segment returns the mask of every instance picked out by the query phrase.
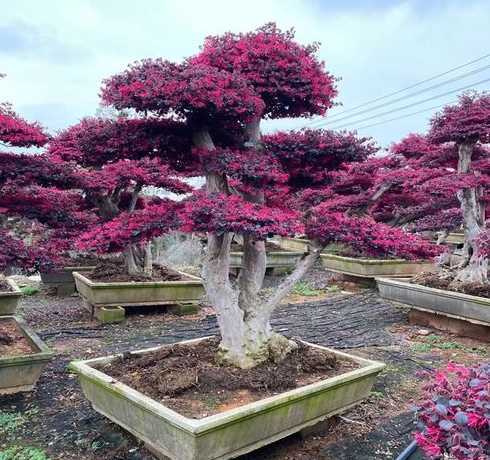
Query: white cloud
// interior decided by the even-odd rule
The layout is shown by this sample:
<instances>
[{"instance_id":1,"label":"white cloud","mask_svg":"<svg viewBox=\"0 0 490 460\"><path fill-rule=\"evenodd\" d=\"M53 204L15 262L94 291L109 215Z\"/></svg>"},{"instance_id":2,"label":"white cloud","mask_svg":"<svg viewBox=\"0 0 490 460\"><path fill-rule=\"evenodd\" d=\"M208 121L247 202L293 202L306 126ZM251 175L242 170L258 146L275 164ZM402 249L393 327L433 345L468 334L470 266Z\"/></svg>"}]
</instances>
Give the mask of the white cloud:
<instances>
[{"instance_id":1,"label":"white cloud","mask_svg":"<svg viewBox=\"0 0 490 460\"><path fill-rule=\"evenodd\" d=\"M98 91L102 79L124 68L129 62L146 57L162 56L176 61L197 51L205 36L230 30L247 31L269 21L275 21L283 28L295 27L300 42L321 41L320 55L334 75L341 77L339 100L345 106L331 111L334 113L403 87L487 53L490 40L490 5L488 0L461 1L347 2L252 0L245 2L215 1L135 1L55 0L39 2L35 0L18 0L3 5L0 20L0 71L9 75L0 85L0 100L10 100L24 116L37 119L53 130L67 126L84 116L93 114L98 104ZM413 117L363 131L386 144L411 131L424 130L429 113ZM303 126L304 121L283 120L265 123L265 129ZM462 81L461 86L484 77L480 75ZM453 98L448 97L428 104L433 105ZM439 91L458 87L456 83Z\"/></svg>"}]
</instances>

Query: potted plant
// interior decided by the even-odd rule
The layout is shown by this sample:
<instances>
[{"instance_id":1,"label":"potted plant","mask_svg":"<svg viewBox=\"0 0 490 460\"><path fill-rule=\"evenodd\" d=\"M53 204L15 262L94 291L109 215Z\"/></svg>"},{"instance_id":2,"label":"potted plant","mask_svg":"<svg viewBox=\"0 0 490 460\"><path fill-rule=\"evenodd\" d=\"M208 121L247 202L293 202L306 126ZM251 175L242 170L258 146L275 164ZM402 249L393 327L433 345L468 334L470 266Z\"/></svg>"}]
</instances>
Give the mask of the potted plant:
<instances>
[{"instance_id":1,"label":"potted plant","mask_svg":"<svg viewBox=\"0 0 490 460\"><path fill-rule=\"evenodd\" d=\"M486 94L464 94L456 105L447 106L433 118L427 140L437 146L444 142L444 155L440 157L440 167L435 169L433 179L424 183L423 187L428 190L434 190L438 193L456 197L459 201L465 230L464 245L460 263L449 267L436 276L421 276L409 281L403 280L377 279L381 296L411 305L419 311L412 314L415 320L465 335L488 336L488 327L490 323L490 306L488 272L489 239L485 213L489 173L488 166L490 150L483 144L489 140L490 128L490 97ZM425 164L428 160L425 153L420 159ZM418 170L419 165L414 165L414 179Z\"/></svg>"},{"instance_id":2,"label":"potted plant","mask_svg":"<svg viewBox=\"0 0 490 460\"><path fill-rule=\"evenodd\" d=\"M33 259L33 253L26 243L23 225L12 221L13 216L22 218L29 214L24 206L30 199L30 193L44 190L35 182L47 179L45 165L42 159L33 158L30 167L27 167L27 155L4 152L0 154L0 207L2 211L0 218L0 273L5 273L15 269L30 269ZM20 295L19 288L11 281L0 275L0 395L32 390L43 368L51 358L51 353L35 334L20 319L9 315L15 311ZM48 140L39 125L29 123L18 116L8 104L0 103L0 142L11 147L41 146ZM44 202L41 195L37 202ZM40 210L32 208L33 213ZM45 214L49 214L47 208Z\"/></svg>"},{"instance_id":3,"label":"potted plant","mask_svg":"<svg viewBox=\"0 0 490 460\"><path fill-rule=\"evenodd\" d=\"M0 395L31 391L34 387L44 368L52 358L53 354L49 349L31 329L21 319L14 316L0 316Z\"/></svg>"},{"instance_id":4,"label":"potted plant","mask_svg":"<svg viewBox=\"0 0 490 460\"><path fill-rule=\"evenodd\" d=\"M411 276L421 271L430 271L435 270L435 265L431 260L438 252L438 247L398 228L376 222L370 217L353 217L343 214L332 212L328 202L317 207L314 212L315 223L312 228L312 235L317 238L321 237L330 244L321 254L322 265L330 271L365 278L372 278L383 275L394 276ZM319 230L321 234L315 234Z\"/></svg>"},{"instance_id":5,"label":"potted plant","mask_svg":"<svg viewBox=\"0 0 490 460\"><path fill-rule=\"evenodd\" d=\"M57 164L76 165L72 173L74 184L83 190L87 201L95 208L98 220L88 231L75 237L73 243L77 249L87 253L116 254L117 259L101 258L93 271L72 271L77 289L91 311L102 318L101 308L177 304L198 304L203 292L202 284L199 278L163 267L154 265L151 247L151 238L161 236L178 225L175 212L176 204L170 200L146 195L143 188L151 186L163 191L181 194L189 192L193 189L177 177L181 159L171 155L181 147L176 134L171 138L168 133L175 127L175 123L167 120L143 119L130 119L126 117L113 118L88 118L62 132L50 142L48 150L51 160ZM118 228L126 223L133 213L140 222L153 213L161 217L160 221L148 226L144 232L130 228Z\"/></svg>"},{"instance_id":6,"label":"potted plant","mask_svg":"<svg viewBox=\"0 0 490 460\"><path fill-rule=\"evenodd\" d=\"M167 134L192 140L193 148L179 153L182 164L192 165L195 175L205 175L206 188L194 192L179 206L180 231L207 232L207 250L203 271L203 281L208 300L215 309L221 333L220 339L202 339L127 355L129 362L116 356L72 363L71 368L78 373L85 394L96 409L140 438L158 455L183 460L235 457L312 425L361 401L369 392L376 375L384 365L285 337L273 331L270 322L272 312L319 257L323 243L316 241L271 296L265 298L260 294L266 268L265 240L272 235L291 236L304 231L303 213L292 203L294 187L301 190L301 177L308 167L322 169L366 155L365 142L352 134L313 131L285 133L261 141L260 119L323 114L329 108L336 93L333 78L315 56L316 46L303 46L295 43L293 31L282 32L272 23L252 33L208 37L200 53L180 65L159 59L140 61L104 83L101 97L118 109L131 108L142 114L165 120L171 114L178 120L174 126L168 126ZM291 372L282 372L292 362L295 369L306 370L308 360L302 353L317 355L323 366L333 365L331 374L324 369L315 379L286 385L275 395L257 389L245 388L243 405L226 399L214 415L204 412L186 414L150 390L151 396L135 382L124 383L123 365L135 366L147 375L162 375L157 371L144 370L149 359L160 367L182 362L177 387L169 381L164 386L173 394L171 388L181 388L181 383L204 382L206 373L227 382L235 381L239 392L248 374L252 383L268 377L276 383ZM125 227L142 232L164 219L167 213L157 211L126 216ZM243 240L243 262L238 279L230 279L231 242L237 233ZM184 391L184 398L206 399L206 393L198 389L191 395ZM214 394L223 394L215 382L212 386ZM298 149L296 140L303 140L304 146ZM313 142L319 147L315 153L311 146Z\"/></svg>"},{"instance_id":7,"label":"potted plant","mask_svg":"<svg viewBox=\"0 0 490 460\"><path fill-rule=\"evenodd\" d=\"M488 410L488 388L490 384L490 363L485 363L471 367L450 363L446 369L426 375L428 382L424 388L424 397L420 400L415 408L416 417L418 421L415 437L416 442L429 459L450 458L461 460L473 459L480 460L490 457L490 424Z\"/></svg>"}]
</instances>

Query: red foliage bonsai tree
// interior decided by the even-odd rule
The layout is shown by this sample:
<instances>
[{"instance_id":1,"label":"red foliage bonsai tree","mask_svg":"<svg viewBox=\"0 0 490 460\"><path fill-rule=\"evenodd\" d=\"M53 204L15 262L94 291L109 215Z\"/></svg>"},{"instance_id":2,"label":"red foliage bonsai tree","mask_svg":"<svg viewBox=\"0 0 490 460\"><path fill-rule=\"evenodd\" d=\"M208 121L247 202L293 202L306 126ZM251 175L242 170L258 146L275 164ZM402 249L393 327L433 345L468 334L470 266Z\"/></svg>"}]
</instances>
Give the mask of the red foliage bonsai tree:
<instances>
[{"instance_id":1,"label":"red foliage bonsai tree","mask_svg":"<svg viewBox=\"0 0 490 460\"><path fill-rule=\"evenodd\" d=\"M48 150L49 158L54 165L69 171L72 187L81 190L87 207L93 211L98 218L82 234L70 240L76 239L78 250L94 250L100 253L124 253L127 272L132 275L151 276L153 267L151 249L148 240L175 227L178 221L174 209L176 204L167 200L147 196L142 193L145 186L152 186L176 193L187 193L192 189L177 177L178 173L173 167L179 168L181 153L190 150L185 143L185 136L179 135L180 124L166 120L116 118L115 119L87 118L62 132L50 142ZM138 210L145 210L137 214L144 231L138 231L125 224L131 214ZM162 219L150 228L145 222L145 216L158 215Z\"/></svg>"},{"instance_id":2,"label":"red foliage bonsai tree","mask_svg":"<svg viewBox=\"0 0 490 460\"><path fill-rule=\"evenodd\" d=\"M207 252L203 274L208 299L216 310L221 333L220 357L225 362L244 368L251 367L269 358L281 359L297 344L272 331L269 319L274 309L318 258L323 242L315 239L309 252L270 297L264 298L260 293L266 269L265 239L273 235L292 235L304 232L306 221L312 230L317 220L309 219L296 196L304 190L329 183L328 173L346 162L364 160L375 149L369 142L352 134L317 131L302 131L261 137L260 120L287 117L306 117L325 114L332 105L336 94L335 81L315 55L318 45L303 46L295 42L293 31L283 32L273 24L267 24L254 32L208 37L200 53L179 65L160 59L146 60L132 64L125 71L106 80L102 89L102 100L118 109L133 109L141 115L166 120L172 119L184 126L193 146L187 160L189 174L206 176L204 190L196 191L185 201L181 213L181 230L207 232ZM244 252L242 269L236 281L229 278L231 241L237 233L243 241ZM137 227L137 219L133 215L126 224ZM155 212L151 220L155 225L161 217ZM146 217L144 228L150 224Z\"/></svg>"},{"instance_id":3,"label":"red foliage bonsai tree","mask_svg":"<svg viewBox=\"0 0 490 460\"><path fill-rule=\"evenodd\" d=\"M485 93L481 94L473 93L461 95L457 104L444 107L432 120L429 135L431 142L438 144L448 144L455 147L450 151L454 152L453 161L457 159L457 171L444 175L440 180L431 182L428 186L441 186L445 187L449 185L453 188L460 203L465 232L465 250L466 256L455 277L455 281L484 283L488 283L488 257L481 249L479 242L481 235L486 232L486 211L489 201L490 175L490 150L484 147L490 142L490 95Z\"/></svg>"},{"instance_id":4,"label":"red foliage bonsai tree","mask_svg":"<svg viewBox=\"0 0 490 460\"><path fill-rule=\"evenodd\" d=\"M77 202L72 202L73 196L57 188L62 182L66 184L63 172L52 168L44 155L36 154L15 153L11 148L16 147L26 148L42 146L49 140L39 124L28 122L16 114L8 103L1 103L0 108L0 145L10 150L0 152L0 272L13 268L32 269L39 252L27 240L37 237L48 228L64 226L68 220L73 219L72 212Z\"/></svg>"}]
</instances>

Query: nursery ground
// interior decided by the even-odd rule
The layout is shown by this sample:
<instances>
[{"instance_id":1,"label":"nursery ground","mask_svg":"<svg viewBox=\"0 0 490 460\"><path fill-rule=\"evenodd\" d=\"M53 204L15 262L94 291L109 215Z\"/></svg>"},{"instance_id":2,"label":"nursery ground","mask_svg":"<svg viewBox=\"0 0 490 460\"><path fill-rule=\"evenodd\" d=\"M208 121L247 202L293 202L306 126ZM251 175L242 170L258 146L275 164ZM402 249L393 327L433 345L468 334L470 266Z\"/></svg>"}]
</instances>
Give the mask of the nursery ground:
<instances>
[{"instance_id":1,"label":"nursery ground","mask_svg":"<svg viewBox=\"0 0 490 460\"><path fill-rule=\"evenodd\" d=\"M490 346L478 342L408 325L406 310L380 299L374 290L358 289L351 293L352 285L323 285L324 274L314 272L295 293L274 315L273 326L279 332L292 337L300 337L311 342L347 350L351 353L384 361L388 366L380 376L368 400L353 410L331 420L323 431L304 438L295 435L241 458L241 460L308 460L321 459L362 460L393 459L408 443L413 425L409 411L411 400L417 397L422 382L417 371L441 367L450 360L467 364L490 359ZM218 328L211 308L203 308L197 316L177 317L166 314L163 310L148 309L129 314L125 322L117 325L101 325L90 320L79 297L57 298L42 291L32 296L24 298L19 312L56 353L56 357L43 374L35 391L30 394L4 397L0 399L0 455L15 446L38 448L50 459L150 460L154 458L131 436L94 411L84 397L74 376L67 372L66 367L69 361L76 358L87 358L215 334ZM266 283L272 290L277 280L272 277Z\"/></svg>"}]
</instances>

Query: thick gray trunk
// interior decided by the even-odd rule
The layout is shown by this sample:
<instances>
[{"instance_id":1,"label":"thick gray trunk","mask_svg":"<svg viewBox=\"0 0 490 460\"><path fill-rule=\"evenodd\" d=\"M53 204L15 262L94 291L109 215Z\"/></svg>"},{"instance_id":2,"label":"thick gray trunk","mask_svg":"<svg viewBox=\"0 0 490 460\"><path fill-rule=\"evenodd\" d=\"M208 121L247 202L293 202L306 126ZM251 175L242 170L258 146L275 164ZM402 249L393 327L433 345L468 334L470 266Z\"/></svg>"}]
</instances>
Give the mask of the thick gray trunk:
<instances>
[{"instance_id":1,"label":"thick gray trunk","mask_svg":"<svg viewBox=\"0 0 490 460\"><path fill-rule=\"evenodd\" d=\"M229 278L230 260L230 247L233 235L228 233L224 234L208 233L207 251L203 271L203 279L208 299L215 309L221 333L220 356L221 361L243 368L250 368L269 358L280 359L296 345L292 342L273 332L270 323L272 310L268 310L259 296L265 274L266 262L265 243L248 236L243 237L244 256L242 269L236 284L232 284ZM231 193L225 177L209 172L206 176L206 187L209 192ZM246 127L247 147L259 148L260 136L259 119ZM213 150L215 146L207 130L203 129L194 133L194 144L199 147ZM244 196L249 201L262 203L264 199L263 194Z\"/></svg>"},{"instance_id":2,"label":"thick gray trunk","mask_svg":"<svg viewBox=\"0 0 490 460\"><path fill-rule=\"evenodd\" d=\"M477 239L485 229L485 214L482 196L482 190L477 188L466 188L459 191L457 195L461 205L465 229L465 251L468 255L466 265L457 272L455 281L464 282L469 282L484 283L488 282L488 259L481 255L476 243ZM459 159L458 162L458 173L469 173L471 166L471 162L474 144L467 143L463 143L458 146Z\"/></svg>"},{"instance_id":3,"label":"thick gray trunk","mask_svg":"<svg viewBox=\"0 0 490 460\"><path fill-rule=\"evenodd\" d=\"M151 248L151 242L149 242L142 247L136 245L132 245L126 249L124 254L127 271L131 275L142 275L150 278L152 275L153 260Z\"/></svg>"}]
</instances>

